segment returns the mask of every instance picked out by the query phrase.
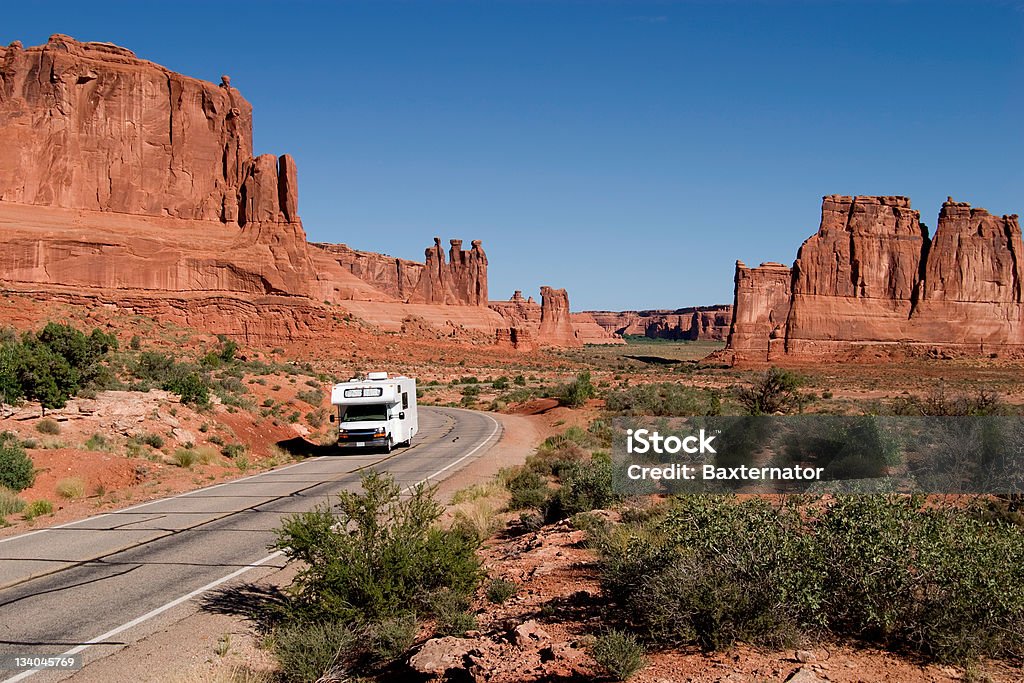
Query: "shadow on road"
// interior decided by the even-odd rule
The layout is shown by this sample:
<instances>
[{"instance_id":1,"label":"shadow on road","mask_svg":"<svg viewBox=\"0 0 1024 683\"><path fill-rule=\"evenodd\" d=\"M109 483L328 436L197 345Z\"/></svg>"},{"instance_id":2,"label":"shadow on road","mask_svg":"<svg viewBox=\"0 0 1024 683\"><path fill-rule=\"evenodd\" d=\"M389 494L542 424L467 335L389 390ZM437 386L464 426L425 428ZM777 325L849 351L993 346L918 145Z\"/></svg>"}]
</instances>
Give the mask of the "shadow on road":
<instances>
[{"instance_id":1,"label":"shadow on road","mask_svg":"<svg viewBox=\"0 0 1024 683\"><path fill-rule=\"evenodd\" d=\"M334 444L327 445L323 445L311 442L301 437L294 438L280 441L275 444L293 456L307 457L343 455L344 452Z\"/></svg>"},{"instance_id":2,"label":"shadow on road","mask_svg":"<svg viewBox=\"0 0 1024 683\"><path fill-rule=\"evenodd\" d=\"M287 603L287 596L277 587L248 583L238 585L212 591L203 596L200 602L200 607L204 612L242 617L251 621L262 631L268 631L280 620Z\"/></svg>"}]
</instances>

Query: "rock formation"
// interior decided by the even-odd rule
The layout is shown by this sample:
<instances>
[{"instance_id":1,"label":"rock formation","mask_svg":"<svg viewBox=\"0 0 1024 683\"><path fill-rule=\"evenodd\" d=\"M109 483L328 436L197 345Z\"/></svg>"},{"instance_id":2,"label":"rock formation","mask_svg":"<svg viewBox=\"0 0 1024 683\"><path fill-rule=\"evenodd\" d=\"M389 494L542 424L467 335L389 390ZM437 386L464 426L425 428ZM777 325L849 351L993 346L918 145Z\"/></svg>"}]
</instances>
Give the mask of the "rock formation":
<instances>
[{"instance_id":1,"label":"rock formation","mask_svg":"<svg viewBox=\"0 0 1024 683\"><path fill-rule=\"evenodd\" d=\"M767 262L756 268L749 268L741 261L736 261L735 294L732 319L727 348L734 350L738 357L742 353L744 359L755 360L767 359L772 345L782 343L791 301L791 269L779 263Z\"/></svg>"},{"instance_id":2,"label":"rock formation","mask_svg":"<svg viewBox=\"0 0 1024 683\"><path fill-rule=\"evenodd\" d=\"M538 304L532 297L524 298L520 290L516 290L508 301L491 301L489 307L500 315L509 327L497 330L496 336L499 343L521 349L548 346L581 346L585 344L624 344L622 337L609 332L596 322L589 313L569 313L568 297L565 290L541 287L542 303Z\"/></svg>"},{"instance_id":3,"label":"rock formation","mask_svg":"<svg viewBox=\"0 0 1024 683\"><path fill-rule=\"evenodd\" d=\"M80 42L58 33L43 46L24 48L18 41L0 50L0 280L5 289L73 300L85 297L126 306L213 331L267 342L314 336L327 319L323 304L341 304L367 322L399 331L408 319L420 321L447 336L467 335L492 342L501 335L518 348L532 347L543 325L539 311L536 323L519 328L488 307L487 258L479 240L464 251L460 240L452 240L447 255L436 237L422 263L353 250L344 245L309 245L298 212L297 166L292 156L252 155L252 107L224 75L218 85L177 74L112 44ZM547 344L578 343L572 333L563 292L562 308L551 310L544 323Z\"/></svg>"},{"instance_id":4,"label":"rock formation","mask_svg":"<svg viewBox=\"0 0 1024 683\"><path fill-rule=\"evenodd\" d=\"M751 269L737 261L735 311L728 347L735 360L770 360L780 357L822 357L872 349L952 348L969 354L1019 350L1023 344L1021 280L1024 274L1021 234L1017 215L997 217L950 198L942 207L933 239L906 197L832 196L824 196L820 229L801 246L792 270L778 263Z\"/></svg>"},{"instance_id":5,"label":"rock formation","mask_svg":"<svg viewBox=\"0 0 1024 683\"><path fill-rule=\"evenodd\" d=\"M541 343L553 346L561 346L565 347L582 346L582 342L577 339L572 324L569 306L568 295L565 289L556 289L545 286L541 288L542 303L541 308L541 318L538 337Z\"/></svg>"},{"instance_id":6,"label":"rock formation","mask_svg":"<svg viewBox=\"0 0 1024 683\"><path fill-rule=\"evenodd\" d=\"M683 340L710 340L723 341L727 338L732 318L732 306L726 305L693 307L674 309L612 312L608 311L592 311L586 312L594 321L608 332L617 335L640 335L652 338Z\"/></svg>"},{"instance_id":7,"label":"rock formation","mask_svg":"<svg viewBox=\"0 0 1024 683\"><path fill-rule=\"evenodd\" d=\"M201 220L224 220L236 200L252 155L252 108L225 77L220 86L181 75L135 57L132 51L105 43L81 43L57 33L43 46L24 49L18 41L0 51L0 163L0 200L27 204Z\"/></svg>"},{"instance_id":8,"label":"rock formation","mask_svg":"<svg viewBox=\"0 0 1024 683\"><path fill-rule=\"evenodd\" d=\"M621 345L626 343L622 336L610 331L598 323L590 312L571 313L571 320L576 338L583 344L614 345Z\"/></svg>"}]
</instances>

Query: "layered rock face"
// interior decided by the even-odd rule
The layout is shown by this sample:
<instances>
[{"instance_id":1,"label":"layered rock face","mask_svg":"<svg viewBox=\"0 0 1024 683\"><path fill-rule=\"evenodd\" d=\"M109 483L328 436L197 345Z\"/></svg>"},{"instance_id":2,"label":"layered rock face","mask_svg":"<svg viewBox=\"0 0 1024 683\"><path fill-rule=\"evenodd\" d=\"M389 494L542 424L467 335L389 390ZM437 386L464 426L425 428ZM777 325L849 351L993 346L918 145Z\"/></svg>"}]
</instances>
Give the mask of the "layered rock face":
<instances>
[{"instance_id":1,"label":"layered rock face","mask_svg":"<svg viewBox=\"0 0 1024 683\"><path fill-rule=\"evenodd\" d=\"M497 330L497 341L521 349L549 346L564 347L581 347L584 342L577 327L585 329L593 339L590 343L616 343L610 335L602 335L588 327L585 320L576 324L569 309L567 290L543 286L541 291L542 304L537 304L532 297L524 298L520 290L516 290L510 300L490 302L489 307L500 314L508 324L508 328Z\"/></svg>"},{"instance_id":2,"label":"layered rock face","mask_svg":"<svg viewBox=\"0 0 1024 683\"><path fill-rule=\"evenodd\" d=\"M931 240L907 197L851 197L834 195L823 198L820 230L802 245L791 271L780 264L765 264L753 270L737 261L735 318L727 347L736 360L769 360L783 356L823 357L871 347L955 347L970 354L1017 348L1024 343L1021 324L1022 302L1021 234L1017 216L997 216L950 199L942 206L935 235Z\"/></svg>"},{"instance_id":3,"label":"layered rock face","mask_svg":"<svg viewBox=\"0 0 1024 683\"><path fill-rule=\"evenodd\" d=\"M594 321L608 332L617 335L641 335L650 338L656 338L680 340L710 340L723 341L727 338L732 319L732 305L692 307L676 309L613 312L609 311L592 311L586 312Z\"/></svg>"},{"instance_id":4,"label":"layered rock face","mask_svg":"<svg viewBox=\"0 0 1024 683\"><path fill-rule=\"evenodd\" d=\"M544 286L541 290L542 301L541 308L541 320L537 338L550 345L567 347L582 346L582 342L576 338L571 319L569 306L568 295L565 289L560 289Z\"/></svg>"},{"instance_id":5,"label":"layered rock face","mask_svg":"<svg viewBox=\"0 0 1024 683\"><path fill-rule=\"evenodd\" d=\"M342 304L369 323L399 330L416 320L447 335L492 340L501 333L529 348L542 322L518 330L488 305L487 258L479 240L464 251L461 240L451 240L447 255L436 237L421 263L357 251L342 245L309 245L298 212L297 166L292 156L252 155L252 108L224 75L219 86L177 74L111 44L81 42L56 34L44 46L24 48L18 41L0 50L0 280L7 289L76 301L83 297L117 303L208 330L268 342L315 336L328 319L322 303ZM569 309L548 315L548 344L576 341L564 331Z\"/></svg>"},{"instance_id":6,"label":"layered rock face","mask_svg":"<svg viewBox=\"0 0 1024 683\"><path fill-rule=\"evenodd\" d=\"M18 41L0 51L0 137L0 200L29 204L203 220L229 220L252 158L252 108L226 78L220 86L180 75L138 58L129 50L104 43L81 43L60 34L52 36L46 45L24 49Z\"/></svg>"},{"instance_id":7,"label":"layered rock face","mask_svg":"<svg viewBox=\"0 0 1024 683\"><path fill-rule=\"evenodd\" d=\"M772 349L784 344L785 327L791 304L791 284L792 274L790 268L776 262L766 262L755 268L748 267L741 261L737 261L735 270L733 317L726 348L733 352L737 360L765 360L771 356Z\"/></svg>"}]
</instances>

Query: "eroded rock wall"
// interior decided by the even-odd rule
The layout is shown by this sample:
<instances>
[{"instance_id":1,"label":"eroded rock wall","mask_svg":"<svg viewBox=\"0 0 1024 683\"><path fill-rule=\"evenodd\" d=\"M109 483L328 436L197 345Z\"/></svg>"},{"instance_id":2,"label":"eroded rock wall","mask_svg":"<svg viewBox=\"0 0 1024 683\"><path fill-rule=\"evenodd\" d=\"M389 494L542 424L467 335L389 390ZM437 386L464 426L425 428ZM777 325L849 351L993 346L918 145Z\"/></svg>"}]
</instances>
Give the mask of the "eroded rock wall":
<instances>
[{"instance_id":1,"label":"eroded rock wall","mask_svg":"<svg viewBox=\"0 0 1024 683\"><path fill-rule=\"evenodd\" d=\"M906 197L853 197L835 195L823 197L820 229L801 246L791 272L780 264L765 264L753 270L737 262L734 321L727 347L736 360L770 361L779 358L864 357L864 349L872 349L875 357L918 349L954 349L962 353L1019 352L1023 344L1021 282L1024 277L1020 225L1017 215L998 217L951 198L943 205L933 239Z\"/></svg>"},{"instance_id":2,"label":"eroded rock wall","mask_svg":"<svg viewBox=\"0 0 1024 683\"><path fill-rule=\"evenodd\" d=\"M727 338L732 319L732 306L727 305L719 306L689 307L677 309L667 309L613 312L609 311L589 311L585 313L596 323L609 333L615 335L640 335L652 338L683 340L708 340L723 341Z\"/></svg>"}]
</instances>

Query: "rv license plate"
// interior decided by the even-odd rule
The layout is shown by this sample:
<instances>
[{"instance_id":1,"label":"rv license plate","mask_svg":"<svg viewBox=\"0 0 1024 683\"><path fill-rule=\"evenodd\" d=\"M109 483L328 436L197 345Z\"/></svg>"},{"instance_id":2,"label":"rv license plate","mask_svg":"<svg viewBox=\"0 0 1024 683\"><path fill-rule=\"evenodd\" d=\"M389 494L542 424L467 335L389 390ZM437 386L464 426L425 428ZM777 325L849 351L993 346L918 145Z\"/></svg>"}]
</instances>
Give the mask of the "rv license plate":
<instances>
[{"instance_id":1,"label":"rv license plate","mask_svg":"<svg viewBox=\"0 0 1024 683\"><path fill-rule=\"evenodd\" d=\"M358 447L362 447L366 445L366 442L362 442L356 442L356 446Z\"/></svg>"}]
</instances>

